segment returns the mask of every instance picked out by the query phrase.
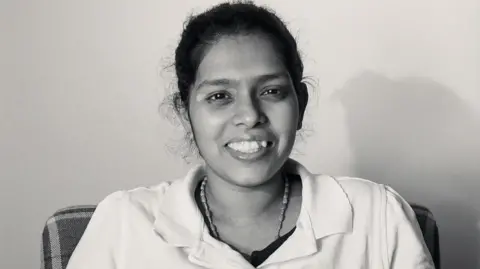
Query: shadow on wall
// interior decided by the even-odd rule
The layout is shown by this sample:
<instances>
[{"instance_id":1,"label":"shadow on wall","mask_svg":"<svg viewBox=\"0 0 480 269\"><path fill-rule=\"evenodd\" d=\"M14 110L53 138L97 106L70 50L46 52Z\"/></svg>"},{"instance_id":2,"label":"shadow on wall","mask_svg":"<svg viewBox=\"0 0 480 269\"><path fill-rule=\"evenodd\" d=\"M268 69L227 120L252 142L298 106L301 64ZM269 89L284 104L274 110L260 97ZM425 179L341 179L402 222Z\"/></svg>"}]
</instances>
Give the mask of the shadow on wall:
<instances>
[{"instance_id":1,"label":"shadow on wall","mask_svg":"<svg viewBox=\"0 0 480 269\"><path fill-rule=\"evenodd\" d=\"M339 99L345 110L347 128L352 151L355 172L357 176L390 185L401 193L408 201L423 204L432 210L438 222L440 233L442 268L480 268L480 197L478 193L480 189L480 117L449 89L432 80L425 78L412 77L393 80L377 73L366 72L347 82L344 87L336 92L333 97Z\"/></svg>"}]
</instances>

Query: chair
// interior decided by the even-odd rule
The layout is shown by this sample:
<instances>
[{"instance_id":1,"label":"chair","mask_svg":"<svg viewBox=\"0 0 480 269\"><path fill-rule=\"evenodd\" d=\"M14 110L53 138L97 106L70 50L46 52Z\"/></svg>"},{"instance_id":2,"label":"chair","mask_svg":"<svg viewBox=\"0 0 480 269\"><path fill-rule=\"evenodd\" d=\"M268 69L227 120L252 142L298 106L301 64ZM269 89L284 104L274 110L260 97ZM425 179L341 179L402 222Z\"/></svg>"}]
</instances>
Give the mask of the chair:
<instances>
[{"instance_id":1,"label":"chair","mask_svg":"<svg viewBox=\"0 0 480 269\"><path fill-rule=\"evenodd\" d=\"M64 208L57 211L47 220L42 234L41 269L65 269L72 254L75 248L83 234L96 208L94 205L81 205Z\"/></svg>"},{"instance_id":2,"label":"chair","mask_svg":"<svg viewBox=\"0 0 480 269\"><path fill-rule=\"evenodd\" d=\"M63 208L54 213L47 221L42 234L41 269L65 269L70 257L83 234L95 210L96 206L92 205L86 205L84 206L78 206ZM422 231L425 242L433 258L436 268L440 269L440 260L439 237L438 227L431 211L427 208L421 205L411 204L412 207L415 212L417 220Z\"/></svg>"}]
</instances>

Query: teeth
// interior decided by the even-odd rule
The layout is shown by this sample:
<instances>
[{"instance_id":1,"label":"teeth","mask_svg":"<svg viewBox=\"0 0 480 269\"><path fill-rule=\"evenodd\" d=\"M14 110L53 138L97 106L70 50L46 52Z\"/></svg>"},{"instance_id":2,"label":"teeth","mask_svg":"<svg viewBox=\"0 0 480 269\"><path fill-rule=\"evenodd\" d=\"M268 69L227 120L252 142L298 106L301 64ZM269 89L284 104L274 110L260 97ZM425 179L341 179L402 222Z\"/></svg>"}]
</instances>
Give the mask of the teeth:
<instances>
[{"instance_id":1,"label":"teeth","mask_svg":"<svg viewBox=\"0 0 480 269\"><path fill-rule=\"evenodd\" d=\"M265 148L267 145L267 141L240 141L242 142L237 142L229 143L227 146L237 151L239 151L245 153L253 153L259 151L261 147Z\"/></svg>"}]
</instances>

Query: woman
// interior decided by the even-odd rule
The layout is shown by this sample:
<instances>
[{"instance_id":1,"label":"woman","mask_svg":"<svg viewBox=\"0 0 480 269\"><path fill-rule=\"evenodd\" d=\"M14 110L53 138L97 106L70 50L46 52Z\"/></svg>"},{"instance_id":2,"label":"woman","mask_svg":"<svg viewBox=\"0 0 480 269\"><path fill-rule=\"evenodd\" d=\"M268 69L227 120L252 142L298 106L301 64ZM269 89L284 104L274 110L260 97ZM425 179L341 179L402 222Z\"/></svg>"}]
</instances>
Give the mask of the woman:
<instances>
[{"instance_id":1,"label":"woman","mask_svg":"<svg viewBox=\"0 0 480 269\"><path fill-rule=\"evenodd\" d=\"M225 3L189 19L176 50L175 64L179 91L173 101L193 142L205 164L194 167L184 178L161 183L157 186L113 193L100 203L87 229L70 260L67 269L82 269L219 268L335 268L339 269L368 268L433 268L433 264L416 222L414 213L407 203L391 188L365 180L353 178L334 178L324 175L315 175L289 157L295 141L296 134L302 127L303 116L308 102L307 86L302 82L303 66L294 39L282 21L270 11L250 3Z\"/></svg>"}]
</instances>

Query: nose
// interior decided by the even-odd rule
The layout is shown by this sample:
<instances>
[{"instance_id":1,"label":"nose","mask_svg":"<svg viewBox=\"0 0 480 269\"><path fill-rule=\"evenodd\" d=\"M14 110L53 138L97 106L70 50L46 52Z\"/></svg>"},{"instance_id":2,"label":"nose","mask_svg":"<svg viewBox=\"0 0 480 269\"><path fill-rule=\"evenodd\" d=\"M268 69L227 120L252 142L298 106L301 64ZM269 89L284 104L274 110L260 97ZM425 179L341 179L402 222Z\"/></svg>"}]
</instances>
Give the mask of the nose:
<instances>
[{"instance_id":1,"label":"nose","mask_svg":"<svg viewBox=\"0 0 480 269\"><path fill-rule=\"evenodd\" d=\"M249 96L250 97L241 97L237 98L235 108L235 114L233 119L234 125L238 126L242 125L248 128L252 128L262 124L266 122L267 118L259 102Z\"/></svg>"}]
</instances>

